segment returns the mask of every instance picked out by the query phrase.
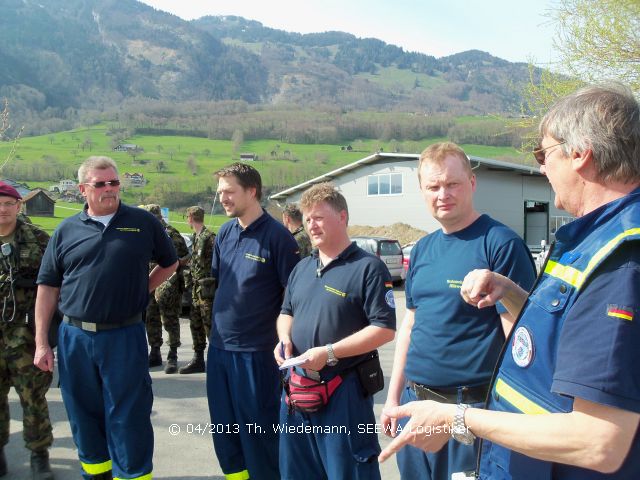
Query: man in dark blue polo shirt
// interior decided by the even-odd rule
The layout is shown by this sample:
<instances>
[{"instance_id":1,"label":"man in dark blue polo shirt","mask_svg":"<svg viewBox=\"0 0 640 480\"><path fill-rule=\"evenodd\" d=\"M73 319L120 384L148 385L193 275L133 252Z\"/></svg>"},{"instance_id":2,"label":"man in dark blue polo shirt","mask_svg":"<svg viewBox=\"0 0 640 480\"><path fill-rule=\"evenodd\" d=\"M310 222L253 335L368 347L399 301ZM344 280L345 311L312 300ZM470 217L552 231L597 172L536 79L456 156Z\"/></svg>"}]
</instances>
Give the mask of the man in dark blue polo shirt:
<instances>
[{"instance_id":1,"label":"man in dark blue polo shirt","mask_svg":"<svg viewBox=\"0 0 640 480\"><path fill-rule=\"evenodd\" d=\"M348 213L346 200L330 183L314 185L302 195L301 207L312 242L318 250L298 264L291 275L278 321L279 342L273 353L279 365L292 355L306 359L295 371L308 379L319 378L329 383L331 391L337 385L326 406L313 413L298 410L291 397L283 397L280 416L280 468L283 480L328 478L379 479L380 474L376 457L380 450L375 425L372 390L361 382L362 378L381 373L378 369L377 348L393 339L396 320L391 278L387 268L379 259L365 252L349 239L347 231ZM366 364L376 366L363 376L358 375L358 368Z\"/></svg>"},{"instance_id":2,"label":"man in dark blue polo shirt","mask_svg":"<svg viewBox=\"0 0 640 480\"><path fill-rule=\"evenodd\" d=\"M385 407L389 408L417 400L435 399L454 404L480 404L484 401L492 373L502 346L514 320L502 307L479 310L465 303L459 293L463 278L469 270L487 268L504 274L527 290L535 279L534 263L524 241L509 228L474 209L473 199L476 183L468 158L458 146L452 143L440 143L428 147L421 155L418 168L420 187L429 211L443 228L419 240L412 251L411 262L406 281L406 316L399 331L392 375ZM436 453L428 453L413 447L407 447L398 452L398 465L403 479L449 480L454 473L472 471L475 466L478 444L467 445L451 440L446 447ZM397 422L384 414L381 419L387 433L397 432ZM404 427L407 421L401 421L399 427Z\"/></svg>"},{"instance_id":3,"label":"man in dark blue polo shirt","mask_svg":"<svg viewBox=\"0 0 640 480\"><path fill-rule=\"evenodd\" d=\"M58 348L61 391L81 463L83 477L87 479L136 478L152 478L153 432L150 419L153 397L147 359L147 343L143 317L150 293L175 271L178 262L175 250L159 221L149 212L122 204L119 198L119 180L115 162L107 157L90 157L81 166L78 172L80 190L88 202L83 211L63 221L55 231L46 249L37 280L38 288L36 303L36 349L34 363L43 370L53 371L54 364L53 354L47 339L50 321L57 305L64 316L64 322L60 327ZM152 259L158 264L150 274L147 267Z\"/></svg>"},{"instance_id":4,"label":"man in dark blue polo shirt","mask_svg":"<svg viewBox=\"0 0 640 480\"><path fill-rule=\"evenodd\" d=\"M288 277L299 259L297 244L288 230L263 210L260 204L262 185L259 173L250 165L235 163L216 172L220 201L227 215L235 219L221 226L215 241L212 264L212 277L217 278L218 286L213 305L213 315L206 370L209 407L212 423L222 427L214 429L213 438L215 450L221 467L228 479L279 479L278 462L278 435L272 426L278 422L280 383L279 371L270 351L277 340L276 323Z\"/></svg>"}]
</instances>

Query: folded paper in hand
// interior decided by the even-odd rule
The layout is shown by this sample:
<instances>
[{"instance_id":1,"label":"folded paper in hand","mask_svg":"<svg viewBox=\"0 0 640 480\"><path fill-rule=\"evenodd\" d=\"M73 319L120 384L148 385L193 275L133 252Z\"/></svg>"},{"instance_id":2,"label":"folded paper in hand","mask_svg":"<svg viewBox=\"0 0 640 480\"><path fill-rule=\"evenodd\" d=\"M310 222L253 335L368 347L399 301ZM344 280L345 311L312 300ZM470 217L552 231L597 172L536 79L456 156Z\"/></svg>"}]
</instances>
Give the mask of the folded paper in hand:
<instances>
[{"instance_id":1,"label":"folded paper in hand","mask_svg":"<svg viewBox=\"0 0 640 480\"><path fill-rule=\"evenodd\" d=\"M279 368L280 370L284 370L288 368L300 365L306 362L309 359L305 356L301 355L302 356L288 358L281 364Z\"/></svg>"}]
</instances>

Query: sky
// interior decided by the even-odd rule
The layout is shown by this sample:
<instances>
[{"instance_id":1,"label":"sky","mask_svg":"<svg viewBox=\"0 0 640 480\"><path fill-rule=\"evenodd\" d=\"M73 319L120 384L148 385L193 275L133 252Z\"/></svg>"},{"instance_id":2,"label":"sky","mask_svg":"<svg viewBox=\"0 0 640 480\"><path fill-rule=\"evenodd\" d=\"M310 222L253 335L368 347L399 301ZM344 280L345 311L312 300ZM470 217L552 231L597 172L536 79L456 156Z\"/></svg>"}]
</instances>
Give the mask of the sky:
<instances>
[{"instance_id":1,"label":"sky","mask_svg":"<svg viewBox=\"0 0 640 480\"><path fill-rule=\"evenodd\" d=\"M343 31L359 37L373 37L405 49L440 57L472 49L483 50L495 56L514 62L532 62L544 66L558 59L553 46L554 28L546 14L553 8L554 0L306 0L178 0L141 0L146 4L188 20L208 15L234 15L261 22L265 26L292 32L306 33L330 31Z\"/></svg>"}]
</instances>

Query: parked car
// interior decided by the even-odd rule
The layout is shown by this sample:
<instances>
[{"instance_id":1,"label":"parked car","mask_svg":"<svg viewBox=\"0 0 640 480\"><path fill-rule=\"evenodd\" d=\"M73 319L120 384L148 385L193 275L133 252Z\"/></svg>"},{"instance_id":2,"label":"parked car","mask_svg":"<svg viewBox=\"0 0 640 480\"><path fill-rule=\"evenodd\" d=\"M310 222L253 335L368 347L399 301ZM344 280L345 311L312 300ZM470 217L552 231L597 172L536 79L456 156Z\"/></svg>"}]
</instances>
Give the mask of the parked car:
<instances>
[{"instance_id":1,"label":"parked car","mask_svg":"<svg viewBox=\"0 0 640 480\"><path fill-rule=\"evenodd\" d=\"M403 254L400 244L397 240L381 237L370 237L360 236L350 238L360 247L364 250L377 256L384 262L388 269L394 283L401 284L405 277L405 271L403 267Z\"/></svg>"},{"instance_id":2,"label":"parked car","mask_svg":"<svg viewBox=\"0 0 640 480\"><path fill-rule=\"evenodd\" d=\"M403 266L405 277L406 279L406 274L407 274L410 262L410 258L411 252L416 242L410 242L402 247L403 259Z\"/></svg>"}]
</instances>

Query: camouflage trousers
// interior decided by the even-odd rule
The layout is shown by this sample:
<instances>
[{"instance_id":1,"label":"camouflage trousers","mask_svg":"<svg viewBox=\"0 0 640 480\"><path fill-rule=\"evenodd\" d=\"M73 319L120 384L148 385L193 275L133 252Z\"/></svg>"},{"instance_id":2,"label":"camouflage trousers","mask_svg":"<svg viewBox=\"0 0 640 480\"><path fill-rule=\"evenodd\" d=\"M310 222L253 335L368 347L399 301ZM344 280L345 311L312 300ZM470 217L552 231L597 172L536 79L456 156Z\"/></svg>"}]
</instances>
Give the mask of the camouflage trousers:
<instances>
[{"instance_id":1,"label":"camouflage trousers","mask_svg":"<svg viewBox=\"0 0 640 480\"><path fill-rule=\"evenodd\" d=\"M212 317L212 307L213 299L202 299L200 295L200 289L196 281L192 287L192 305L190 317L190 328L193 341L193 347L194 351L202 351L206 348L207 340L210 334Z\"/></svg>"},{"instance_id":2,"label":"camouflage trousers","mask_svg":"<svg viewBox=\"0 0 640 480\"><path fill-rule=\"evenodd\" d=\"M47 448L53 443L52 429L47 402L45 396L52 381L52 373L43 371L33 365L35 343L33 335L26 324L13 324L0 323L0 447L8 444L10 421L8 397L9 389L13 385L19 397L23 412L23 437L27 448L33 451L39 451Z\"/></svg>"},{"instance_id":3,"label":"camouflage trousers","mask_svg":"<svg viewBox=\"0 0 640 480\"><path fill-rule=\"evenodd\" d=\"M146 330L150 347L159 347L163 344L162 327L168 332L168 345L172 348L177 348L181 345L180 336L180 332L179 317L181 306L179 301L171 303L162 301L158 302L154 296L151 296L146 312Z\"/></svg>"}]
</instances>

